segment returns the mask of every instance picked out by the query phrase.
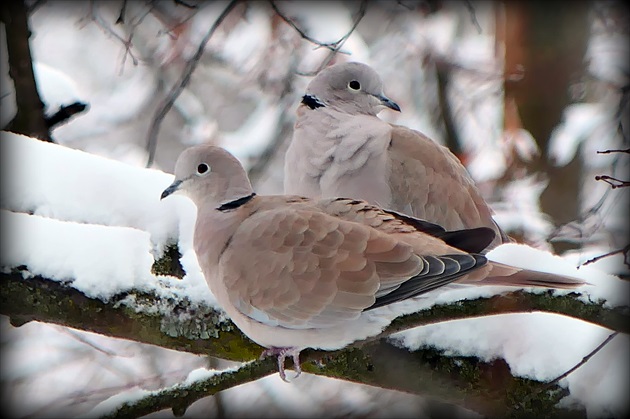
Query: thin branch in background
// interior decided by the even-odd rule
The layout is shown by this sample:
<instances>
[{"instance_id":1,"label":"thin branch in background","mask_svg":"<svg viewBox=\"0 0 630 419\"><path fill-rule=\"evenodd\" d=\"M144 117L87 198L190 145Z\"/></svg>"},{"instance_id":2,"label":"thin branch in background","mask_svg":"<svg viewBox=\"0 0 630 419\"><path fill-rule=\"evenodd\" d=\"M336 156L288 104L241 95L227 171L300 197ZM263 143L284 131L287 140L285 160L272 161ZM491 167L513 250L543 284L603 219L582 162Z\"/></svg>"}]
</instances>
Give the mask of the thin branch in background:
<instances>
[{"instance_id":1,"label":"thin branch in background","mask_svg":"<svg viewBox=\"0 0 630 419\"><path fill-rule=\"evenodd\" d=\"M76 330L60 326L57 326L56 329L60 332L69 336L77 341L82 343L101 353L110 357L124 357L129 358L132 356L126 355L121 355L118 353L101 347L93 343L84 336L77 331Z\"/></svg>"},{"instance_id":2,"label":"thin branch in background","mask_svg":"<svg viewBox=\"0 0 630 419\"><path fill-rule=\"evenodd\" d=\"M356 29L363 18L367 10L367 0L362 1L356 16L355 16L353 24L348 32L336 41L332 42L322 42L315 39L306 34L303 30L299 28L295 22L280 11L275 2L270 0L271 7L277 15L294 29L304 39L314 44L319 48L321 47L329 49L330 51L329 55L327 56L316 70L309 72L298 72L299 75L306 76L312 76L318 73L327 66L334 56L338 53L346 53L339 50Z\"/></svg>"},{"instance_id":3,"label":"thin branch in background","mask_svg":"<svg viewBox=\"0 0 630 419\"><path fill-rule=\"evenodd\" d=\"M609 150L597 151L597 154L602 154L621 153L626 153L630 154L630 148L626 149L613 149Z\"/></svg>"},{"instance_id":4,"label":"thin branch in background","mask_svg":"<svg viewBox=\"0 0 630 419\"><path fill-rule=\"evenodd\" d=\"M594 177L596 181L603 181L611 185L611 189L613 189L630 186L630 181L626 181L622 180L606 175L598 175Z\"/></svg>"},{"instance_id":5,"label":"thin branch in background","mask_svg":"<svg viewBox=\"0 0 630 419\"><path fill-rule=\"evenodd\" d=\"M466 0L465 3L466 7L468 10L470 14L471 20L473 24L476 28L478 33L482 35L482 29L476 17L475 9L470 0Z\"/></svg>"},{"instance_id":6,"label":"thin branch in background","mask_svg":"<svg viewBox=\"0 0 630 419\"><path fill-rule=\"evenodd\" d=\"M127 3L127 0L123 0L123 3L121 7L119 15L116 21L115 20L115 24L121 24L125 23L125 15Z\"/></svg>"},{"instance_id":7,"label":"thin branch in background","mask_svg":"<svg viewBox=\"0 0 630 419\"><path fill-rule=\"evenodd\" d=\"M622 253L624 256L624 264L630 268L630 244L623 248L615 250L588 260L580 265L580 267L596 262L604 258L618 254Z\"/></svg>"},{"instance_id":8,"label":"thin branch in background","mask_svg":"<svg viewBox=\"0 0 630 419\"><path fill-rule=\"evenodd\" d=\"M75 102L69 105L65 105L61 106L57 112L50 116L45 116L45 121L49 131L60 125L68 122L73 116L86 110L89 106L88 104L80 102Z\"/></svg>"},{"instance_id":9,"label":"thin branch in background","mask_svg":"<svg viewBox=\"0 0 630 419\"><path fill-rule=\"evenodd\" d=\"M147 137L147 142L146 149L148 153L147 168L151 166L154 161L157 142L157 138L161 123L166 115L174 104L177 98L188 84L192 75L198 64L208 42L218 27L237 4L239 0L232 0L215 21L200 43L194 55L186 64L186 66L180 78L175 84L171 90L158 106L153 118Z\"/></svg>"},{"instance_id":10,"label":"thin branch in background","mask_svg":"<svg viewBox=\"0 0 630 419\"><path fill-rule=\"evenodd\" d=\"M587 362L597 353L607 345L619 332L615 331L608 336L604 341L588 354L577 364L573 367L564 373L552 380L546 383L537 391L531 394L522 401L520 405L524 407L525 403L529 401L544 391L552 387L557 384L561 380L565 378L582 366Z\"/></svg>"},{"instance_id":11,"label":"thin branch in background","mask_svg":"<svg viewBox=\"0 0 630 419\"><path fill-rule=\"evenodd\" d=\"M275 13L301 35L301 37L314 44L318 47L316 49L321 47L329 49L331 51L337 52L339 50L340 44L348 38L354 30L358 24L358 22L356 22L348 33L341 38L336 41L332 42L322 42L315 39L309 36L306 32L299 28L297 24L291 19L279 10L277 6L274 1L270 1L271 6ZM361 9L365 8L366 1L362 1Z\"/></svg>"},{"instance_id":12,"label":"thin branch in background","mask_svg":"<svg viewBox=\"0 0 630 419\"><path fill-rule=\"evenodd\" d=\"M126 61L127 56L131 57L133 65L138 65L139 61L135 56L132 51L132 43L133 33L129 34L128 39L125 39L113 30L102 18L96 11L96 7L94 2L90 2L90 6L89 19L106 34L116 39L121 43L122 43L125 49L124 54L122 61L123 68Z\"/></svg>"},{"instance_id":13,"label":"thin branch in background","mask_svg":"<svg viewBox=\"0 0 630 419\"><path fill-rule=\"evenodd\" d=\"M620 118L623 113L623 111L627 104L629 99L630 87L630 85L625 85L618 89L620 90L621 96L619 103L619 105L615 117Z\"/></svg>"},{"instance_id":14,"label":"thin branch in background","mask_svg":"<svg viewBox=\"0 0 630 419\"><path fill-rule=\"evenodd\" d=\"M33 13L41 6L46 3L46 0L37 0L34 2L30 5L31 6L27 5L27 13L29 16Z\"/></svg>"},{"instance_id":15,"label":"thin branch in background","mask_svg":"<svg viewBox=\"0 0 630 419\"><path fill-rule=\"evenodd\" d=\"M176 18L172 16L169 9L166 9L164 3L156 2L151 5L150 13L166 28L158 30L157 36L165 35L174 40L178 38L177 31L195 17L196 12L190 13L183 17ZM198 8L195 6L190 8L194 10Z\"/></svg>"},{"instance_id":16,"label":"thin branch in background","mask_svg":"<svg viewBox=\"0 0 630 419\"><path fill-rule=\"evenodd\" d=\"M617 126L617 131L621 138L623 143L627 143L627 137L623 127L622 119L622 115L624 115L624 110L627 106L629 98L630 89L630 85L625 85L627 86L622 86L619 90L621 95L615 116L618 121Z\"/></svg>"},{"instance_id":17,"label":"thin branch in background","mask_svg":"<svg viewBox=\"0 0 630 419\"><path fill-rule=\"evenodd\" d=\"M132 40L136 29L150 13L153 7L148 7L145 12L135 19L131 18L132 21L127 24L130 29L127 39L125 39L115 31L112 28L108 23L104 21L100 15L96 11L96 7L93 0L90 4L90 12L83 20L92 22L103 31L106 35L114 38L120 42L124 48L124 53L121 61L119 74L122 74L126 61L128 56L131 57L133 65L137 66L140 60L136 58L132 51L133 45ZM127 0L125 0L123 4L119 15L114 24L124 24L126 19L125 15L127 11Z\"/></svg>"},{"instance_id":18,"label":"thin branch in background","mask_svg":"<svg viewBox=\"0 0 630 419\"><path fill-rule=\"evenodd\" d=\"M401 0L397 0L397 3L398 5L403 7L409 11L413 11L415 9L411 6L406 4Z\"/></svg>"},{"instance_id":19,"label":"thin branch in background","mask_svg":"<svg viewBox=\"0 0 630 419\"><path fill-rule=\"evenodd\" d=\"M599 212L609 195L610 189L607 189L603 194L599 200L593 206L578 217L578 219L572 222L563 225L571 224L581 224L585 222L588 218L595 215ZM553 232L549 234L547 240L554 238L557 233L563 226L564 225L557 227Z\"/></svg>"},{"instance_id":20,"label":"thin branch in background","mask_svg":"<svg viewBox=\"0 0 630 419\"><path fill-rule=\"evenodd\" d=\"M190 9L194 9L197 8L197 5L187 3L182 0L173 0L176 5L181 5L185 7Z\"/></svg>"}]
</instances>

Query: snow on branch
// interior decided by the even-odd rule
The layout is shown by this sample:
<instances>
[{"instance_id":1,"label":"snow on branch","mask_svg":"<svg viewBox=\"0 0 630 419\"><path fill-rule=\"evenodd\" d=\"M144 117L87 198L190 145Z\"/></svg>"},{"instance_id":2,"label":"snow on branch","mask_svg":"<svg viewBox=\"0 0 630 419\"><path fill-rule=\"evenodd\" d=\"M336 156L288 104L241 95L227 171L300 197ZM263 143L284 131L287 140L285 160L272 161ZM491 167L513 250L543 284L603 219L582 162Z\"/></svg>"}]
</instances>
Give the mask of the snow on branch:
<instances>
[{"instance_id":1,"label":"snow on branch","mask_svg":"<svg viewBox=\"0 0 630 419\"><path fill-rule=\"evenodd\" d=\"M394 349L384 337L418 326L473 317L520 312L545 311L579 318L626 334L630 331L627 312L620 309L608 309L597 303L585 303L575 294L555 297L552 293L532 294L522 290L501 295L438 305L425 310L398 318L378 336L355 343L344 349L332 352L309 350L304 353L304 370L311 373L355 381L455 401L466 397L465 406L487 414L506 414L519 406L509 404L510 393L494 399L483 398L489 390L481 379L469 383L473 389L464 389L467 378L453 379L451 371L453 362L465 363L471 368L483 370L482 362L472 357L451 357L432 348L424 348L410 352L406 348ZM67 284L38 276L30 277L27 271L14 269L11 273L1 273L0 308L16 327L29 321L40 321L198 354L204 354L237 361L250 361L256 359L262 348L247 339L222 313L208 306L192 304L184 299L164 298L158 295L134 290L110 298L107 302L86 296ZM138 416L168 408L183 411L196 400L223 390L275 373L277 367L273 358L249 363L238 369L215 374L201 381L179 385L152 393L118 408L108 417ZM566 392L555 385L509 376L515 392L521 385L533 389L552 386L557 396ZM384 372L393 369L385 360L396 361L396 370L414 371L414 380L395 380ZM547 391L530 404L540 403L550 409ZM395 357L384 357L383 352L397 352ZM428 360L417 365L418 359L424 357Z\"/></svg>"},{"instance_id":2,"label":"snow on branch","mask_svg":"<svg viewBox=\"0 0 630 419\"><path fill-rule=\"evenodd\" d=\"M12 176L1 196L3 231L3 251L0 263L0 313L8 316L15 327L33 320L155 345L174 350L243 362L255 360L263 349L245 337L216 305L196 261L192 247L192 234L195 217L194 205L185 198L162 202L159 194L172 182L172 175L157 170L138 168L80 151L5 132L1 140L14 161L27 162L10 167ZM414 339L428 346L412 347L410 341L400 345L411 333L443 328L448 336L463 325L474 332L472 338L487 345L503 340L510 342L526 338L520 329L517 340L511 327L479 334L476 330L499 314L528 313L537 312L561 314L545 321L569 321L577 328L601 329L591 324L626 334L630 332L628 304L623 282L590 266L577 271L573 265L559 257L511 244L487 254L501 262L523 250L518 259L529 267L581 277L591 283L573 292L497 289L493 287L463 287L411 302L400 311L395 307L384 316L394 321L379 335L334 352L304 351L305 372L448 399L462 400L460 390L472 401L471 384L475 382L480 394L487 394L489 381L479 377L489 363L514 385L514 390L530 394L532 387L509 371L522 360L507 364L508 353L498 350L491 359L505 359L491 362L460 341L467 331L456 331L460 353L455 359L441 340ZM243 383L277 371L273 361L264 361L251 364L239 381L227 376L195 393L200 397L210 394L225 383ZM472 404L468 407L491 416L502 416L513 407L502 392L490 401L492 405ZM191 399L166 398L176 410L185 409ZM530 384L535 387L563 371L553 369L553 376L542 376ZM425 377L418 371L427 363L434 367ZM473 376L461 376L461 371L481 371ZM536 326L536 334L550 329ZM535 399L532 404L550 406ZM511 401L521 397L510 392ZM382 353L395 354L384 359Z\"/></svg>"}]
</instances>

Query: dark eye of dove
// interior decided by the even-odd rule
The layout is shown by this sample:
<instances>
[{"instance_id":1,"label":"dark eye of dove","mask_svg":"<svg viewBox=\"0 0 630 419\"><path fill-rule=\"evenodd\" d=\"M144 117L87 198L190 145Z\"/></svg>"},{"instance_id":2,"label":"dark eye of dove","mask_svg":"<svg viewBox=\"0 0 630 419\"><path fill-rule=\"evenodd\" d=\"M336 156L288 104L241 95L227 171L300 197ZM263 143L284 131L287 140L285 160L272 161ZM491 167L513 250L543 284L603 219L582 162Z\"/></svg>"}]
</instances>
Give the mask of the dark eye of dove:
<instances>
[{"instance_id":1,"label":"dark eye of dove","mask_svg":"<svg viewBox=\"0 0 630 419\"><path fill-rule=\"evenodd\" d=\"M200 163L197 167L197 174L199 175L203 175L209 172L210 170L210 168L208 164L204 163Z\"/></svg>"},{"instance_id":2,"label":"dark eye of dove","mask_svg":"<svg viewBox=\"0 0 630 419\"><path fill-rule=\"evenodd\" d=\"M361 86L359 82L357 80L353 80L349 82L348 85L349 88L356 91L360 90Z\"/></svg>"}]
</instances>

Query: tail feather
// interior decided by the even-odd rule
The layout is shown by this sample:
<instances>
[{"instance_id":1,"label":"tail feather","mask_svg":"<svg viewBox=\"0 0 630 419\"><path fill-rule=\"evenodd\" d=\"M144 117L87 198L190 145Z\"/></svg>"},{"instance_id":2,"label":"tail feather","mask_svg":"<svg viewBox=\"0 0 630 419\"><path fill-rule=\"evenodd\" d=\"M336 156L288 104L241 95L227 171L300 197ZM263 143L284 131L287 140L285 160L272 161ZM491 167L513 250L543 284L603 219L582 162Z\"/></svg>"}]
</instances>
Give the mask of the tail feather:
<instances>
[{"instance_id":1,"label":"tail feather","mask_svg":"<svg viewBox=\"0 0 630 419\"><path fill-rule=\"evenodd\" d=\"M586 281L580 279L558 274L549 273L517 268L496 262L490 262L492 269L489 276L477 283L480 285L495 285L525 287L538 287L562 289L573 289L588 284Z\"/></svg>"}]
</instances>

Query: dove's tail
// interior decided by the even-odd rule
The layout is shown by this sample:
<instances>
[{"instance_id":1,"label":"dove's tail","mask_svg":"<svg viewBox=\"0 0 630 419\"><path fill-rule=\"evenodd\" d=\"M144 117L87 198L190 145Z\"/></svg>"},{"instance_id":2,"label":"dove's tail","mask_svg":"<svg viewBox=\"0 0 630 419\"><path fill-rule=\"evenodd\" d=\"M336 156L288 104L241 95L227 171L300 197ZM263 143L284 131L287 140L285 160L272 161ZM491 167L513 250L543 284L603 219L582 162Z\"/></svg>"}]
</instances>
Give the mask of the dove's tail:
<instances>
[{"instance_id":1,"label":"dove's tail","mask_svg":"<svg viewBox=\"0 0 630 419\"><path fill-rule=\"evenodd\" d=\"M562 289L572 289L588 284L586 281L568 276L519 268L492 261L488 261L492 268L488 276L477 282L478 285L495 285L525 287L540 287Z\"/></svg>"}]
</instances>

